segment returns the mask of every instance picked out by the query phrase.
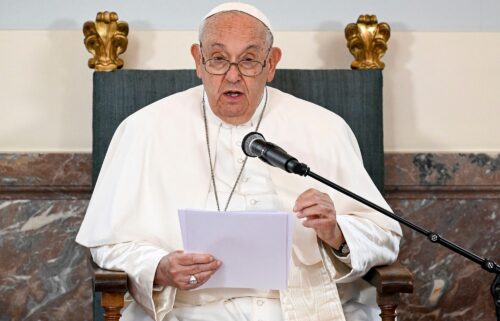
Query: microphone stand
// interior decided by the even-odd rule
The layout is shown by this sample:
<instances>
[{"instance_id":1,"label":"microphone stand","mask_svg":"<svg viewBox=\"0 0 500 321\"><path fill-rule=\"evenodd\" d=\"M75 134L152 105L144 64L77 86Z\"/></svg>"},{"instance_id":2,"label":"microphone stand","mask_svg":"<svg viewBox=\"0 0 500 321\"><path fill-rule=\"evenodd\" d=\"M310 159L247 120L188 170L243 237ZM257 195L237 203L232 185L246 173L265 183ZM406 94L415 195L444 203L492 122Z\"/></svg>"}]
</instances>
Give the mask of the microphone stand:
<instances>
[{"instance_id":1,"label":"microphone stand","mask_svg":"<svg viewBox=\"0 0 500 321\"><path fill-rule=\"evenodd\" d=\"M287 171L303 176L308 176L344 194L383 214L384 214L416 231L421 234L425 235L432 243L437 243L480 265L485 270L496 275L491 286L491 294L492 294L496 310L497 321L500 321L500 266L492 260L483 258L470 251L465 249L442 237L438 234L432 231L429 231L383 208L348 190L334 183L311 171L309 167L305 164L296 162L293 166L293 168Z\"/></svg>"},{"instance_id":2,"label":"microphone stand","mask_svg":"<svg viewBox=\"0 0 500 321\"><path fill-rule=\"evenodd\" d=\"M308 176L330 187L395 220L424 235L433 243L437 243L449 249L478 264L485 270L496 275L491 287L491 291L496 309L497 321L500 321L500 266L492 260L482 258L474 253L469 251L442 237L433 231L429 231L387 210L344 188L334 183L311 171L307 165L299 162L296 158L286 153L283 149L276 145L265 140L263 135L257 132L251 132L246 135L242 142L242 148L245 154L250 157L256 157L268 164L282 169L288 172L303 176Z\"/></svg>"}]
</instances>

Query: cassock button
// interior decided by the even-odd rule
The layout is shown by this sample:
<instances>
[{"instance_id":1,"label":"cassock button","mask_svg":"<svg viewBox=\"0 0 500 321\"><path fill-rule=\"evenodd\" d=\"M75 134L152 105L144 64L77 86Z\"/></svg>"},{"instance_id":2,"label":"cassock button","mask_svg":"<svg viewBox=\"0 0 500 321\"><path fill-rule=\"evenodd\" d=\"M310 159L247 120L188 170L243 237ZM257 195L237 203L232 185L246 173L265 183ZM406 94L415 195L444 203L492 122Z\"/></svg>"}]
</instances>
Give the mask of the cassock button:
<instances>
[{"instance_id":1,"label":"cassock button","mask_svg":"<svg viewBox=\"0 0 500 321\"><path fill-rule=\"evenodd\" d=\"M248 182L249 178L247 177L243 177L245 178L242 178L243 183L244 182Z\"/></svg>"},{"instance_id":2,"label":"cassock button","mask_svg":"<svg viewBox=\"0 0 500 321\"><path fill-rule=\"evenodd\" d=\"M250 202L251 205L253 205L257 204L258 201L254 199L251 199Z\"/></svg>"},{"instance_id":3,"label":"cassock button","mask_svg":"<svg viewBox=\"0 0 500 321\"><path fill-rule=\"evenodd\" d=\"M262 300L257 300L256 302L258 306L262 306L264 303L264 301Z\"/></svg>"},{"instance_id":4,"label":"cassock button","mask_svg":"<svg viewBox=\"0 0 500 321\"><path fill-rule=\"evenodd\" d=\"M237 162L241 164L242 162L243 164L244 159L240 158L238 158Z\"/></svg>"}]
</instances>

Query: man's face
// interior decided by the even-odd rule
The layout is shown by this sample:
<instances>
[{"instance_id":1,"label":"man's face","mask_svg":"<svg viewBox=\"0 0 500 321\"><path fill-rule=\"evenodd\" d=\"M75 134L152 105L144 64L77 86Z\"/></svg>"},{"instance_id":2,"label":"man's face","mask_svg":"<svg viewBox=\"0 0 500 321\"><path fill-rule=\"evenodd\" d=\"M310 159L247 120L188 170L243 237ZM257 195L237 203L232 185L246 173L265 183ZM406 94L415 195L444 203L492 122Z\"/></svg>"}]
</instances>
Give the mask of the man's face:
<instances>
[{"instance_id":1,"label":"man's face","mask_svg":"<svg viewBox=\"0 0 500 321\"><path fill-rule=\"evenodd\" d=\"M247 122L253 115L262 98L266 83L274 78L276 66L281 56L279 48L273 48L269 51L269 45L266 41L266 28L259 20L244 13L232 12L227 12L216 15L207 19L204 34L201 39L202 47L196 44L192 46L191 51L196 64L197 76L202 79L209 103L214 113L225 122L232 124L241 124ZM216 58L222 58L236 63L242 60L256 60L266 64L262 73L254 77L242 76L234 64L225 75L212 75L207 72L202 63L202 54L205 60Z\"/></svg>"}]
</instances>

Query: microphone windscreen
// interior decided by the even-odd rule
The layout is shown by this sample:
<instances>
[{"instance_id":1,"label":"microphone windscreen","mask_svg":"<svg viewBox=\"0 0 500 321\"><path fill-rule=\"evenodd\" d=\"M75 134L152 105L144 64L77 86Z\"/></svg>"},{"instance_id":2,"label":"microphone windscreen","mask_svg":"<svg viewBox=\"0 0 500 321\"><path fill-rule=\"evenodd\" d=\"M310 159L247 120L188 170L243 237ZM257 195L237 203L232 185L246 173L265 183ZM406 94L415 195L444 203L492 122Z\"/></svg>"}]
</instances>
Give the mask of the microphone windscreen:
<instances>
[{"instance_id":1,"label":"microphone windscreen","mask_svg":"<svg viewBox=\"0 0 500 321\"><path fill-rule=\"evenodd\" d=\"M255 157L260 156L252 148L252 143L257 140L261 140L265 142L265 139L263 135L257 132L250 132L243 138L242 145L242 149L245 154L250 157Z\"/></svg>"}]
</instances>

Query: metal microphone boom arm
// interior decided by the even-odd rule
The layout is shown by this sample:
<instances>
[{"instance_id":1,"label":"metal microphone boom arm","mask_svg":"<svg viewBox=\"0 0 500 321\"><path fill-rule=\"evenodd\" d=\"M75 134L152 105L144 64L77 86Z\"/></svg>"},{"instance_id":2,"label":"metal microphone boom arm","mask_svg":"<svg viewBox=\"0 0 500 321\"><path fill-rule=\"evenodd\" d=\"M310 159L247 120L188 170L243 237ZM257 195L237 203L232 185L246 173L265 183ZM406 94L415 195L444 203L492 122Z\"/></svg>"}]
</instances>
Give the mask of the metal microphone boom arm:
<instances>
[{"instance_id":1,"label":"metal microphone boom arm","mask_svg":"<svg viewBox=\"0 0 500 321\"><path fill-rule=\"evenodd\" d=\"M295 158L286 153L282 148L270 142L266 142L262 134L255 132L251 132L243 138L242 148L245 154L251 157L257 157L266 163L280 168L290 173L294 173L301 176L308 176L344 194L381 213L386 215L417 232L424 235L433 243L439 244L449 249L478 264L485 270L496 275L491 286L491 290L496 310L497 321L500 321L500 266L492 260L483 258L470 251L465 249L433 232L425 229L400 216L395 214L325 178L311 171L309 167L305 164L300 162ZM270 150L277 151L281 155L277 162L273 155L268 155ZM286 166L292 162L293 160L293 166ZM280 157L285 154L287 157Z\"/></svg>"}]
</instances>

